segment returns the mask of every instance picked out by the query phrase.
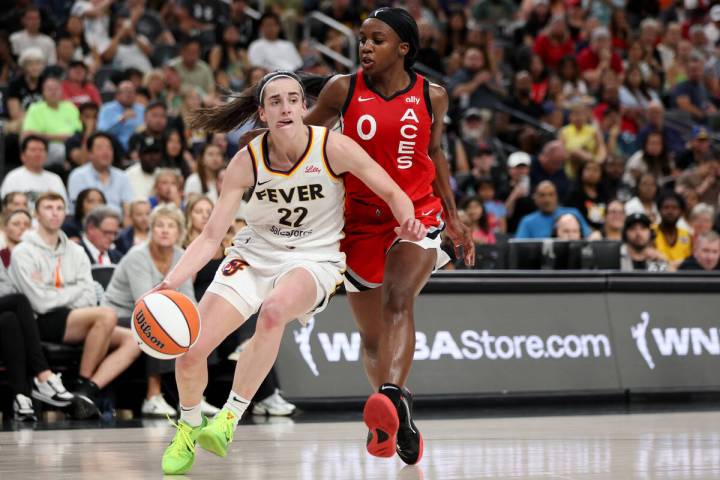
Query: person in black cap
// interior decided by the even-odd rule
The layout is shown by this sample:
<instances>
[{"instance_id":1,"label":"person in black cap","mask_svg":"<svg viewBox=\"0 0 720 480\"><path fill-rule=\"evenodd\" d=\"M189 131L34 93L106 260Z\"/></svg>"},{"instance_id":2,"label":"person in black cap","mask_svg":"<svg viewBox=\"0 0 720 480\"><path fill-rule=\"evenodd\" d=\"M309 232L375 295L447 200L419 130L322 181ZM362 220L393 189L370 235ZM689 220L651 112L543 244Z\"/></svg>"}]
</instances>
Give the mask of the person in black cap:
<instances>
[{"instance_id":1,"label":"person in black cap","mask_svg":"<svg viewBox=\"0 0 720 480\"><path fill-rule=\"evenodd\" d=\"M628 271L638 270L643 271L666 271L668 266L667 262L663 256L656 250L652 246L652 237L651 222L648 216L642 213L634 213L627 216L623 229L623 244L621 248L621 271Z\"/></svg>"}]
</instances>

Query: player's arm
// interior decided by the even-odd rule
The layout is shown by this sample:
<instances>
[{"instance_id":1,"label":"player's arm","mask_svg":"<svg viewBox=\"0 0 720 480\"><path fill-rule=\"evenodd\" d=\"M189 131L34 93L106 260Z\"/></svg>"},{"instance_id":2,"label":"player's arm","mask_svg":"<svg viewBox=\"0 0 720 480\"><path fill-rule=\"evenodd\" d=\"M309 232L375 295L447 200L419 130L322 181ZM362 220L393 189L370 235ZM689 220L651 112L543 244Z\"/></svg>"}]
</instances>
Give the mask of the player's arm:
<instances>
[{"instance_id":1,"label":"player's arm","mask_svg":"<svg viewBox=\"0 0 720 480\"><path fill-rule=\"evenodd\" d=\"M436 175L433 185L434 192L441 200L445 215L445 220L447 227L447 233L453 243L457 257L460 257L459 246L463 246L465 263L469 268L475 265L475 252L474 243L470 232L459 219L454 197L449 180L450 174L448 164L442 149L442 142L444 126L443 121L448 109L448 95L444 88L434 84L430 84L430 96L434 119L431 131L431 136L428 154L435 165Z\"/></svg>"},{"instance_id":2,"label":"player's arm","mask_svg":"<svg viewBox=\"0 0 720 480\"><path fill-rule=\"evenodd\" d=\"M425 237L427 232L422 222L415 218L415 210L411 200L382 167L377 164L361 147L350 138L338 133L329 132L326 151L329 163L335 173L340 174L348 172L355 176L367 186L389 206L400 227L395 229L400 237L406 240L418 241Z\"/></svg>"},{"instance_id":3,"label":"player's arm","mask_svg":"<svg viewBox=\"0 0 720 480\"><path fill-rule=\"evenodd\" d=\"M175 289L204 266L212 259L232 223L239 208L245 190L253 186L255 182L255 171L249 154L246 149L242 149L233 157L227 168L220 196L205 227L198 237L191 243L176 266L170 271L165 279L155 290L167 288Z\"/></svg>"},{"instance_id":4,"label":"player's arm","mask_svg":"<svg viewBox=\"0 0 720 480\"><path fill-rule=\"evenodd\" d=\"M331 127L335 124L341 112L349 91L350 79L350 75L336 75L329 80L322 89L314 106L310 108L304 117L304 123L308 125L313 125Z\"/></svg>"}]
</instances>

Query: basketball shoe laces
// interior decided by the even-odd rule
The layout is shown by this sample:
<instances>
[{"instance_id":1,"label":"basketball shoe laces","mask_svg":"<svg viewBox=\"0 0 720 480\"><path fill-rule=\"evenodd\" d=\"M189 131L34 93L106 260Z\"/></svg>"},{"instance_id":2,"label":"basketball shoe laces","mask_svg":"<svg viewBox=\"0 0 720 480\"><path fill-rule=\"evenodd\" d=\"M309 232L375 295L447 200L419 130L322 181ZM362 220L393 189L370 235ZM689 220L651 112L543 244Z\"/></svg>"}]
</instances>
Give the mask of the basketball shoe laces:
<instances>
[{"instance_id":1,"label":"basketball shoe laces","mask_svg":"<svg viewBox=\"0 0 720 480\"><path fill-rule=\"evenodd\" d=\"M168 449L175 453L179 454L183 453L183 450L189 450L194 456L195 452L195 443L191 436L192 427L179 421L177 423L172 420L168 414L167 419L170 424L177 429L176 433L171 442Z\"/></svg>"}]
</instances>

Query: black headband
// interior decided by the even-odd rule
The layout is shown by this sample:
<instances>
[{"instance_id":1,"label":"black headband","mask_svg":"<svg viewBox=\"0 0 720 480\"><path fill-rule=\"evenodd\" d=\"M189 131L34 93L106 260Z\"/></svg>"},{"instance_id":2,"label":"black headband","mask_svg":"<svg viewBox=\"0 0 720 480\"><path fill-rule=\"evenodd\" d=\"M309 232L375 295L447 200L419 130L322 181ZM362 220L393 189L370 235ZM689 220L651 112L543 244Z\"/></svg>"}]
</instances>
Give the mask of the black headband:
<instances>
[{"instance_id":1,"label":"black headband","mask_svg":"<svg viewBox=\"0 0 720 480\"><path fill-rule=\"evenodd\" d=\"M384 7L374 10L367 18L373 18L381 21L385 23L396 32L402 43L409 43L409 49L404 61L405 67L410 68L414 63L418 53L419 47L419 34L417 25L414 19L404 8Z\"/></svg>"}]
</instances>

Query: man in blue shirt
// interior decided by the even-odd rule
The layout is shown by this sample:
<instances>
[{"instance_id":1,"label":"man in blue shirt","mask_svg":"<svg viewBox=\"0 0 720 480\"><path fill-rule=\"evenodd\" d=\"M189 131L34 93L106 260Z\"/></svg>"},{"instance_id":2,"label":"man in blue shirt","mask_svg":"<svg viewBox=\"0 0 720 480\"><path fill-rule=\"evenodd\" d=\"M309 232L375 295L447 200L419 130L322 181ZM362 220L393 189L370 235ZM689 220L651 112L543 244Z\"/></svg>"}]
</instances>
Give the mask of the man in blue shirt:
<instances>
[{"instance_id":1,"label":"man in blue shirt","mask_svg":"<svg viewBox=\"0 0 720 480\"><path fill-rule=\"evenodd\" d=\"M113 208L121 215L127 225L129 204L135 199L131 183L125 172L112 166L113 160L113 149L111 136L105 132L96 132L88 138L87 145L89 156L89 161L71 172L68 181L68 195L72 203L71 212L75 207L75 202L80 192L88 188L95 188L103 192L108 206Z\"/></svg>"},{"instance_id":2,"label":"man in blue shirt","mask_svg":"<svg viewBox=\"0 0 720 480\"><path fill-rule=\"evenodd\" d=\"M562 207L558 206L558 196L556 187L550 180L540 182L535 191L534 198L538 211L525 216L521 220L515 238L520 239L534 239L551 238L554 224L558 217L564 214L572 214L577 218L581 225L583 237L587 237L591 232L587 223L579 211L574 208Z\"/></svg>"},{"instance_id":3,"label":"man in blue shirt","mask_svg":"<svg viewBox=\"0 0 720 480\"><path fill-rule=\"evenodd\" d=\"M135 86L129 81L124 81L119 84L116 94L116 100L105 104L101 108L99 112L98 125L98 130L109 132L119 141L125 152L127 152L129 140L131 136L144 121L144 105L135 102L136 96Z\"/></svg>"}]
</instances>

